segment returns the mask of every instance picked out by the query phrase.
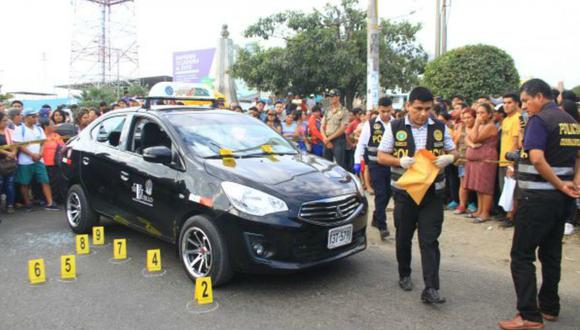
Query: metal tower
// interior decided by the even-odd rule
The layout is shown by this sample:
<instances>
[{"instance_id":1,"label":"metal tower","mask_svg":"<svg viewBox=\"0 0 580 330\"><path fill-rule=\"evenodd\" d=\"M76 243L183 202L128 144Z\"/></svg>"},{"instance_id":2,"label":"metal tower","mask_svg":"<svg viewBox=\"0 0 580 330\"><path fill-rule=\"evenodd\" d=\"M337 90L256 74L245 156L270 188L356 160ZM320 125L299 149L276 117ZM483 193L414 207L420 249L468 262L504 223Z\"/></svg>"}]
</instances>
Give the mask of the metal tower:
<instances>
[{"instance_id":1,"label":"metal tower","mask_svg":"<svg viewBox=\"0 0 580 330\"><path fill-rule=\"evenodd\" d=\"M72 0L73 10L73 32L71 46L70 71L69 84L91 83L98 85L108 84L116 85L125 80L137 77L139 66L137 37L134 0Z\"/></svg>"}]
</instances>

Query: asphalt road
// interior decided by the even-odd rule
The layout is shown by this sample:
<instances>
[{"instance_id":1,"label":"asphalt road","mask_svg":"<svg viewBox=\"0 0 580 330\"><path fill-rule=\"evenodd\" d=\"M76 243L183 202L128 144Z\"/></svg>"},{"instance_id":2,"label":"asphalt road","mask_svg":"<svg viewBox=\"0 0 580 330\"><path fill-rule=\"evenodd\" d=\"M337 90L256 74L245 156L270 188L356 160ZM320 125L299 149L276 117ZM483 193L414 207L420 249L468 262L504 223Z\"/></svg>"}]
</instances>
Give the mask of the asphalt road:
<instances>
[{"instance_id":1,"label":"asphalt road","mask_svg":"<svg viewBox=\"0 0 580 330\"><path fill-rule=\"evenodd\" d=\"M292 275L272 276L236 275L232 282L214 290L215 304L204 309L192 304L194 287L181 268L173 246L104 220L107 243L114 238L127 238L129 262L122 264L111 264L112 245L94 248L90 255L77 257L78 280L69 284L59 281L60 256L74 252L74 234L68 229L63 212L36 211L2 216L3 221L0 225L0 329L260 329L494 329L499 319L513 317L515 300L509 273L487 269L477 262L459 258L444 257L441 271L442 293L449 300L446 304L437 306L423 305L419 299L422 283L418 255L415 251L413 278L417 288L412 292L402 292L397 285L396 260L391 247L372 245L363 253L327 266ZM547 325L549 329L580 329L580 296L563 292L562 297L563 310L559 322ZM143 276L146 249L161 248L165 274L160 277ZM34 287L28 284L27 260L41 257L46 261L48 283ZM447 250L462 248L447 245Z\"/></svg>"}]
</instances>

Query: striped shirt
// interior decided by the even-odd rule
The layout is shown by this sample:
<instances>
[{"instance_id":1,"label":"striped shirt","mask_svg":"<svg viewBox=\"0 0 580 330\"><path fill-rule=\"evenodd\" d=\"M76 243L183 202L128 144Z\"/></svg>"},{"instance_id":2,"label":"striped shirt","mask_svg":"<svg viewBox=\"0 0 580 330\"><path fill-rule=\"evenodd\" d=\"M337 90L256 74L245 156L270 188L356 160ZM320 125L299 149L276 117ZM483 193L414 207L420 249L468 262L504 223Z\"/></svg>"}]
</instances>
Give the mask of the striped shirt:
<instances>
[{"instance_id":1,"label":"striped shirt","mask_svg":"<svg viewBox=\"0 0 580 330\"><path fill-rule=\"evenodd\" d=\"M427 123L420 127L414 127L409 120L408 115L405 118L405 126L411 126L411 130L415 144L417 150L421 150L426 148L427 139L428 125L433 125L436 123L430 117ZM389 124L381 142L378 148L379 151L388 153L392 153L394 149L394 138L391 127L389 122ZM456 146L452 139L448 129L449 128L445 127L444 136L444 151L450 151L455 150Z\"/></svg>"}]
</instances>

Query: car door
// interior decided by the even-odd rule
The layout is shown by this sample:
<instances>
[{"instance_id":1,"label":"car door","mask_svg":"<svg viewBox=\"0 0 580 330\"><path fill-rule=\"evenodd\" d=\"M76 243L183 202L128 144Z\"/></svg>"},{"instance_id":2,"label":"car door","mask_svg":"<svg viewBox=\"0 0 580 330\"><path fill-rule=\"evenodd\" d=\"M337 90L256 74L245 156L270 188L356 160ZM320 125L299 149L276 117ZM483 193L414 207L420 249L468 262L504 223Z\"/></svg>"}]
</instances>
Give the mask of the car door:
<instances>
[{"instance_id":1,"label":"car door","mask_svg":"<svg viewBox=\"0 0 580 330\"><path fill-rule=\"evenodd\" d=\"M178 166L171 166L163 164L152 163L144 160L142 155L144 148L164 145L172 148L172 142L160 122L152 116L142 115L136 115L133 119L125 152L125 161L119 174L122 178L123 183L121 200L125 208L130 211L133 223L142 230L154 236L170 240L173 234L172 220L179 208L178 188L177 176L179 171Z\"/></svg>"},{"instance_id":2,"label":"car door","mask_svg":"<svg viewBox=\"0 0 580 330\"><path fill-rule=\"evenodd\" d=\"M106 118L92 128L87 141L84 146L80 156L81 180L84 188L87 193L92 207L100 213L110 217L114 217L118 215L123 216L123 213L118 204L115 197L119 179L118 175L114 175L118 170L122 155L120 148L122 139L123 130L127 121L127 114L120 115Z\"/></svg>"}]
</instances>

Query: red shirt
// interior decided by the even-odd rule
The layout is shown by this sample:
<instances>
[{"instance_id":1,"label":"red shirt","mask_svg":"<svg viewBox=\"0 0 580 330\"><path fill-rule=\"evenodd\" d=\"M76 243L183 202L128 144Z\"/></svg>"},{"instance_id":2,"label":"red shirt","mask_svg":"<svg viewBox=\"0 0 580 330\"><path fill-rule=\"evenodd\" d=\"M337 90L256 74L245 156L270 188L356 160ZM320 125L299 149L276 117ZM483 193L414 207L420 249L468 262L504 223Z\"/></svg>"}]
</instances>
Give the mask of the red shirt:
<instances>
[{"instance_id":1,"label":"red shirt","mask_svg":"<svg viewBox=\"0 0 580 330\"><path fill-rule=\"evenodd\" d=\"M318 121L318 125L320 125L320 121L315 118L315 115L311 115L308 121L308 127L311 138L312 143L315 144L322 141L323 137L318 127L317 126L317 121Z\"/></svg>"},{"instance_id":2,"label":"red shirt","mask_svg":"<svg viewBox=\"0 0 580 330\"><path fill-rule=\"evenodd\" d=\"M46 140L43 144L42 157L43 155L44 164L47 166L55 166L55 156L57 151L58 145L64 146L66 144L62 140L61 136L57 133L53 133L48 136Z\"/></svg>"}]
</instances>

